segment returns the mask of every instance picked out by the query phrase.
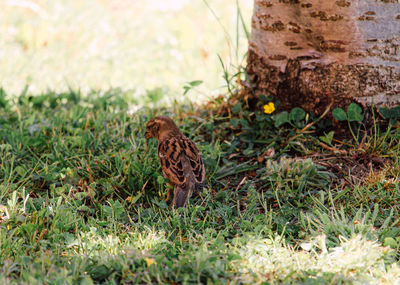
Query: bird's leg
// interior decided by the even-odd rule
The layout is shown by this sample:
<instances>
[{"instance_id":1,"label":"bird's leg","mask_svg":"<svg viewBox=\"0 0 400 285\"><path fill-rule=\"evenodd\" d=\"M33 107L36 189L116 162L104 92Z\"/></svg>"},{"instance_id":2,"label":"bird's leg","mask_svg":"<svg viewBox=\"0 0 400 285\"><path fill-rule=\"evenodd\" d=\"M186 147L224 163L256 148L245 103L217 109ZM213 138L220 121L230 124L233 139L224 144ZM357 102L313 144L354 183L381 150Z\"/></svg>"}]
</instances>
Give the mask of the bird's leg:
<instances>
[{"instance_id":1,"label":"bird's leg","mask_svg":"<svg viewBox=\"0 0 400 285\"><path fill-rule=\"evenodd\" d=\"M202 193L204 186L204 184L196 184L196 187L195 187L197 195L202 199L200 200L204 200L201 193Z\"/></svg>"},{"instance_id":2,"label":"bird's leg","mask_svg":"<svg viewBox=\"0 0 400 285\"><path fill-rule=\"evenodd\" d=\"M170 198L171 194L171 193L173 190L173 186L169 183L167 183L167 189L168 191L167 196L165 200L166 203Z\"/></svg>"}]
</instances>

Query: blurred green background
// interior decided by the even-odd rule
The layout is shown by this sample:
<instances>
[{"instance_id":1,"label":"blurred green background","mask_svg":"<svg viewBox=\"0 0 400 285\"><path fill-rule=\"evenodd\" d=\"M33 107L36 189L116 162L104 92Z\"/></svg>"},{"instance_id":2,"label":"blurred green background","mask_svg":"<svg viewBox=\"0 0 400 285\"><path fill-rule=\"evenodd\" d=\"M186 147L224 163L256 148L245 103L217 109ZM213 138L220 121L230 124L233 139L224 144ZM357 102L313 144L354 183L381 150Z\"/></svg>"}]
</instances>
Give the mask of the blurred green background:
<instances>
[{"instance_id":1,"label":"blurred green background","mask_svg":"<svg viewBox=\"0 0 400 285\"><path fill-rule=\"evenodd\" d=\"M204 98L220 92L224 82L222 75L223 70L217 55L221 56L225 65L234 71L235 67L243 62L247 47L247 40L241 25L237 29L237 1L248 29L252 12L253 0L153 0L28 0L2 0L0 4L2 15L0 19L0 84L8 94L19 94L28 83L30 93L39 93L51 90L59 92L71 89L84 91L114 88L127 90L136 96L140 96L146 91L160 86L171 97L182 96L184 83L197 79L205 82L187 94L193 98Z\"/></svg>"}]
</instances>

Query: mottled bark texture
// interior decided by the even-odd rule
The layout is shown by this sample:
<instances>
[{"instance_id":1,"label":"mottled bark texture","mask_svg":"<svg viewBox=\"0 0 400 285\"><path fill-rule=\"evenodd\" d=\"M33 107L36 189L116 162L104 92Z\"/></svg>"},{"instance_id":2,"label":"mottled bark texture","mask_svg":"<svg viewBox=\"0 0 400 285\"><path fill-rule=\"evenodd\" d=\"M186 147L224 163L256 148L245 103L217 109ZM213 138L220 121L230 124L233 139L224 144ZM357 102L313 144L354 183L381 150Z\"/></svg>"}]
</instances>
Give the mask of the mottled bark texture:
<instances>
[{"instance_id":1,"label":"mottled bark texture","mask_svg":"<svg viewBox=\"0 0 400 285\"><path fill-rule=\"evenodd\" d=\"M289 108L299 106L308 111L322 113L330 102L334 102L336 106L342 106L354 101L369 105L373 99L374 104L395 105L400 104L400 0L260 0L255 0L251 37L249 43L248 65L247 70L256 95L263 94L273 95L280 99L284 107Z\"/></svg>"}]
</instances>

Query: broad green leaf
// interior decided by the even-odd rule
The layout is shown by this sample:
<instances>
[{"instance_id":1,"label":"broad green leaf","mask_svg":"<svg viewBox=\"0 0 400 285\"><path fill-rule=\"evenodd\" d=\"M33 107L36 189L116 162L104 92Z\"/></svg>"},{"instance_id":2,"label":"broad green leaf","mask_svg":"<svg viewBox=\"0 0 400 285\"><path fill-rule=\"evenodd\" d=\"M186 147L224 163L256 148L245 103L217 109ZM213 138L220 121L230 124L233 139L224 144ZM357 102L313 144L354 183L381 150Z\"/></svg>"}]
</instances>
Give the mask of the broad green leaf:
<instances>
[{"instance_id":1,"label":"broad green leaf","mask_svg":"<svg viewBox=\"0 0 400 285\"><path fill-rule=\"evenodd\" d=\"M275 116L275 127L279 127L283 125L284 124L289 122L289 115L287 111L284 111L276 115Z\"/></svg>"},{"instance_id":2,"label":"broad green leaf","mask_svg":"<svg viewBox=\"0 0 400 285\"><path fill-rule=\"evenodd\" d=\"M332 112L333 117L337 120L341 121L345 121L347 120L347 116L344 110L340 108L335 108Z\"/></svg>"},{"instance_id":3,"label":"broad green leaf","mask_svg":"<svg viewBox=\"0 0 400 285\"><path fill-rule=\"evenodd\" d=\"M319 137L321 141L330 145L331 145L334 134L334 131L330 131L329 133Z\"/></svg>"},{"instance_id":4,"label":"broad green leaf","mask_svg":"<svg viewBox=\"0 0 400 285\"><path fill-rule=\"evenodd\" d=\"M358 122L362 122L364 118L363 114L362 113L362 108L358 105L354 103L352 103L348 106L347 113L348 119L350 122L354 122L354 121Z\"/></svg>"},{"instance_id":5,"label":"broad green leaf","mask_svg":"<svg viewBox=\"0 0 400 285\"><path fill-rule=\"evenodd\" d=\"M297 122L305 118L306 112L305 114L304 110L298 107L296 107L292 109L289 115L289 119L292 121Z\"/></svg>"},{"instance_id":6,"label":"broad green leaf","mask_svg":"<svg viewBox=\"0 0 400 285\"><path fill-rule=\"evenodd\" d=\"M391 111L392 117L398 120L400 120L400 106L397 106L391 109Z\"/></svg>"},{"instance_id":7,"label":"broad green leaf","mask_svg":"<svg viewBox=\"0 0 400 285\"><path fill-rule=\"evenodd\" d=\"M397 107L389 108L383 107L379 109L379 111L385 119L391 119L400 120L400 106L395 106Z\"/></svg>"}]
</instances>

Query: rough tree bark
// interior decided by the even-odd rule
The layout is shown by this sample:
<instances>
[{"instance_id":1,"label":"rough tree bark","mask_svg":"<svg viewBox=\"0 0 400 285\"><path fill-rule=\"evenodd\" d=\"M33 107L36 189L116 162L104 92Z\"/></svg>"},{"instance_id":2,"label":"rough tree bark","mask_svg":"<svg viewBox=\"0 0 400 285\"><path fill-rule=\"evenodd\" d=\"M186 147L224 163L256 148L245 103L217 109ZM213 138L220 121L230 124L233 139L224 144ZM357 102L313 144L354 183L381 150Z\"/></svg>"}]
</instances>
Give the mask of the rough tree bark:
<instances>
[{"instance_id":1,"label":"rough tree bark","mask_svg":"<svg viewBox=\"0 0 400 285\"><path fill-rule=\"evenodd\" d=\"M256 95L263 94L273 95L280 100L285 108L299 106L308 111L322 113L332 101L339 107L355 101L367 106L373 100L374 104L396 105L400 103L400 0L255 0L251 36L249 43L248 63L247 70Z\"/></svg>"}]
</instances>

